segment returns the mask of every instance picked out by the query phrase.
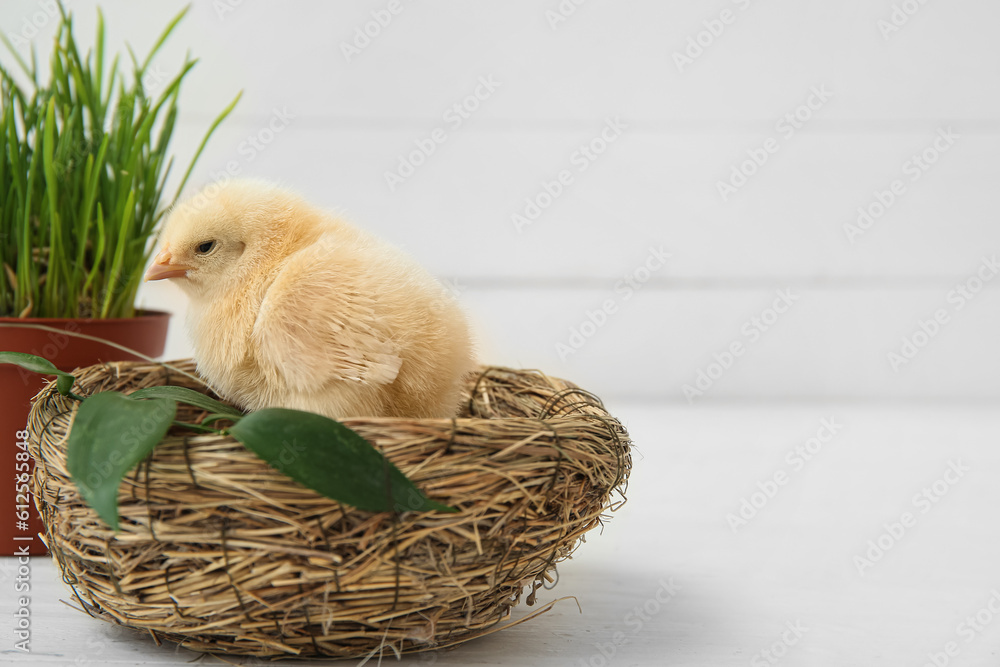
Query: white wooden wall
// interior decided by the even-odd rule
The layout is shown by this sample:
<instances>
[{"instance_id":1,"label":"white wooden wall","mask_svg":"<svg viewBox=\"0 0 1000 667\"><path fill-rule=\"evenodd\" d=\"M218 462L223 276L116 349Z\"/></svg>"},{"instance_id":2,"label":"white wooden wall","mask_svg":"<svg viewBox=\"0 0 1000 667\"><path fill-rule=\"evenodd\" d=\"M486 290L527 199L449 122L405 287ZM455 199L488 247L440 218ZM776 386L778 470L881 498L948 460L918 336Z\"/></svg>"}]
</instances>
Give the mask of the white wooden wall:
<instances>
[{"instance_id":1,"label":"white wooden wall","mask_svg":"<svg viewBox=\"0 0 1000 667\"><path fill-rule=\"evenodd\" d=\"M189 49L201 59L184 90L176 147L182 159L190 155L211 117L241 88L245 98L209 145L192 182L196 188L233 172L278 180L404 247L457 290L480 330L487 362L542 368L608 396L681 400L703 371L699 402L722 398L903 397L968 399L1000 397L1000 282L992 263L1000 251L997 197L1000 117L1000 4L988 1L846 0L835 3L742 0L675 3L633 0L355 2L199 0L159 58L164 83ZM127 39L142 53L183 2L103 1L111 44ZM167 357L190 354L183 325L184 297L175 287L156 283L142 290L142 304L177 312ZM44 17L45 1L5 0L0 9L4 33L17 34ZM390 187L385 176L422 143L436 148L410 176ZM755 154L746 181L723 196L718 185ZM94 2L71 1L81 32L92 33ZM530 224L514 225L512 215L525 213L527 197L547 205ZM916 335L916 355L894 368L888 357ZM857 226L859 206L879 214L879 197L890 204L864 229ZM590 162L578 149L591 142L605 151ZM451 108L464 102L472 111L463 119ZM366 26L375 37L354 43ZM572 341L572 328L592 335ZM570 354L557 346L584 343ZM619 283L631 274L637 289ZM968 282L968 297L953 291Z\"/></svg>"}]
</instances>

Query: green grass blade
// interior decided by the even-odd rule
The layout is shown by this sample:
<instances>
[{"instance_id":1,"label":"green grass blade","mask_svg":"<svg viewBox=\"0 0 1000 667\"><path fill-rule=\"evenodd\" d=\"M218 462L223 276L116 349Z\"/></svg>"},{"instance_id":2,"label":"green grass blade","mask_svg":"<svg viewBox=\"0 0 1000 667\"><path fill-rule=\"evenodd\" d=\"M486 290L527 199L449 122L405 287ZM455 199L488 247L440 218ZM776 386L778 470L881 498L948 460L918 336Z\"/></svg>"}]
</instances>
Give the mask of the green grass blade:
<instances>
[{"instance_id":1,"label":"green grass blade","mask_svg":"<svg viewBox=\"0 0 1000 667\"><path fill-rule=\"evenodd\" d=\"M204 136L181 181L178 187L173 200L170 205L171 208L175 204L188 180L201 154L215 130L233 110L241 98L243 91L241 90L232 101L215 119Z\"/></svg>"},{"instance_id":2,"label":"green grass blade","mask_svg":"<svg viewBox=\"0 0 1000 667\"><path fill-rule=\"evenodd\" d=\"M134 219L134 191L130 190L121 217L121 223L116 233L117 241L113 261L106 278L108 287L105 291L100 317L105 318L109 317L111 305L121 279L121 273L124 260L128 234Z\"/></svg>"},{"instance_id":3,"label":"green grass blade","mask_svg":"<svg viewBox=\"0 0 1000 667\"><path fill-rule=\"evenodd\" d=\"M151 49L142 65L141 70L144 73L160 48L173 31L176 26L184 17L192 6L189 4L182 9L169 23Z\"/></svg>"},{"instance_id":4,"label":"green grass blade","mask_svg":"<svg viewBox=\"0 0 1000 667\"><path fill-rule=\"evenodd\" d=\"M86 293L91 286L95 284L95 278L98 276L103 263L103 258L106 242L106 232L102 206L98 201L96 218L97 242L94 251L94 259L93 264L82 289L82 293ZM92 295L91 302L97 305L97 300L96 295Z\"/></svg>"},{"instance_id":5,"label":"green grass blade","mask_svg":"<svg viewBox=\"0 0 1000 667\"><path fill-rule=\"evenodd\" d=\"M31 78L33 82L37 80L34 67L29 67L3 31L0 31L0 39L24 72Z\"/></svg>"},{"instance_id":6,"label":"green grass blade","mask_svg":"<svg viewBox=\"0 0 1000 667\"><path fill-rule=\"evenodd\" d=\"M102 99L102 109L103 115L101 119L102 127L106 119L107 112L111 107L111 99L116 81L120 75L118 70L119 56L117 53L113 59L108 71L108 75L107 92Z\"/></svg>"},{"instance_id":7,"label":"green grass blade","mask_svg":"<svg viewBox=\"0 0 1000 667\"><path fill-rule=\"evenodd\" d=\"M57 201L57 195L59 184L56 177L53 157L55 148L55 99L50 99L47 107L42 142L43 166L50 219L49 228L49 258L46 276L45 291L45 307L55 313L58 309L56 303L61 278L58 259L63 251L62 244L60 219Z\"/></svg>"},{"instance_id":8,"label":"green grass blade","mask_svg":"<svg viewBox=\"0 0 1000 667\"><path fill-rule=\"evenodd\" d=\"M105 30L103 12L99 6L97 9L97 28L95 41L96 61L95 65L94 84L98 105L101 103L101 92L103 88L104 60Z\"/></svg>"},{"instance_id":9,"label":"green grass blade","mask_svg":"<svg viewBox=\"0 0 1000 667\"><path fill-rule=\"evenodd\" d=\"M36 183L43 157L38 151L29 153L26 148L25 156L28 161L28 174L26 183L23 216L21 221L22 237L21 253L18 258L16 273L21 291L18 303L19 315L24 312L30 315L33 310L40 309L41 293L38 281L39 263L34 260L33 249L42 247L46 231L43 223L36 231L32 218L33 204L36 194Z\"/></svg>"}]
</instances>

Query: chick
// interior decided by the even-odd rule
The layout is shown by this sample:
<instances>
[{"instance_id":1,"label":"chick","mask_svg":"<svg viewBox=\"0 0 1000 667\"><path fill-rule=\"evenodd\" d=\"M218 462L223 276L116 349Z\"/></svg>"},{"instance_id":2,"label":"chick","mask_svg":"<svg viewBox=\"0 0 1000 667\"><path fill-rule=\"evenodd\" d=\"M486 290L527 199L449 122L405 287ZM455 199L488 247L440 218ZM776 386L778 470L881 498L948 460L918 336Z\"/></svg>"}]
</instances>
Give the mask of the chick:
<instances>
[{"instance_id":1,"label":"chick","mask_svg":"<svg viewBox=\"0 0 1000 667\"><path fill-rule=\"evenodd\" d=\"M356 227L308 204L296 195L263 182L242 180L211 188L174 208L161 234L162 247L145 276L146 280L174 279L190 298L188 324L193 339L198 370L218 394L247 410L278 406L309 411L338 419L350 416L450 417L456 414L462 377L473 368L473 348L465 315L442 285L404 253Z\"/></svg>"}]
</instances>

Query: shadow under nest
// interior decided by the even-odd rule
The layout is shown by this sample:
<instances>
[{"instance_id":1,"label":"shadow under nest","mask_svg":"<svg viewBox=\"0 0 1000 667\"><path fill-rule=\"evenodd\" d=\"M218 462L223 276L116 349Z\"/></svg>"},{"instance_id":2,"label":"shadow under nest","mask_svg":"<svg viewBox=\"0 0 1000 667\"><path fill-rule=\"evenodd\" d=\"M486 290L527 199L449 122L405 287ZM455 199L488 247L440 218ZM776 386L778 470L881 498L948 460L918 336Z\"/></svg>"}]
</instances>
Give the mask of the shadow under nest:
<instances>
[{"instance_id":1,"label":"shadow under nest","mask_svg":"<svg viewBox=\"0 0 1000 667\"><path fill-rule=\"evenodd\" d=\"M555 563L570 556L582 537L622 504L631 463L629 434L595 396L570 383L538 372L487 367L468 377L461 414L455 419L352 418L341 421L369 441L431 498L459 509L458 513L360 511L319 495L278 472L231 437L172 430L122 484L119 493L120 531L116 534L84 503L66 469L65 442L78 403L48 387L37 397L29 419L29 446L36 463L33 492L46 527L45 542L80 605L92 615L180 643L191 650L239 655L360 657L446 648L498 629L529 586L528 604L533 604L538 587L554 585ZM119 361L78 371L77 392L84 396L107 390L130 392L147 386L173 384L208 391L194 379L157 364ZM177 420L197 423L207 412L181 404ZM171 364L192 374L195 364L187 360Z\"/></svg>"}]
</instances>

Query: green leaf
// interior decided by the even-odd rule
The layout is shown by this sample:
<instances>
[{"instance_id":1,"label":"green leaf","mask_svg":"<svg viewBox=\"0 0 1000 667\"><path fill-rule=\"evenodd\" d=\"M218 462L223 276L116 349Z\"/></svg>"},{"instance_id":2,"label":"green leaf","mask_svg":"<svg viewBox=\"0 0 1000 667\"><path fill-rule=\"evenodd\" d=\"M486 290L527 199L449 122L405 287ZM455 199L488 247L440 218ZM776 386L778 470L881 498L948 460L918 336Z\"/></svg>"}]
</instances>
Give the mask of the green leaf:
<instances>
[{"instance_id":1,"label":"green leaf","mask_svg":"<svg viewBox=\"0 0 1000 667\"><path fill-rule=\"evenodd\" d=\"M176 402L166 398L134 400L120 393L108 391L89 396L80 404L67 441L67 467L83 498L107 524L118 531L118 490L122 479L138 462L144 459L170 428L176 413Z\"/></svg>"},{"instance_id":2,"label":"green leaf","mask_svg":"<svg viewBox=\"0 0 1000 667\"><path fill-rule=\"evenodd\" d=\"M199 408L221 414L227 418L239 418L243 416L243 412L232 406L228 405L190 388L174 386L152 386L135 391L128 396L133 399L166 398L192 405Z\"/></svg>"},{"instance_id":3,"label":"green leaf","mask_svg":"<svg viewBox=\"0 0 1000 667\"><path fill-rule=\"evenodd\" d=\"M266 408L247 415L229 429L229 433L273 467L293 479L327 497L367 511L458 511L452 508L429 499L389 461L360 435L336 421L317 414L281 408Z\"/></svg>"},{"instance_id":4,"label":"green leaf","mask_svg":"<svg viewBox=\"0 0 1000 667\"><path fill-rule=\"evenodd\" d=\"M0 351L0 363L12 364L34 373L45 375L57 375L57 391L64 396L69 394L75 381L75 375L59 370L48 360L42 357L26 353L7 351Z\"/></svg>"}]
</instances>

